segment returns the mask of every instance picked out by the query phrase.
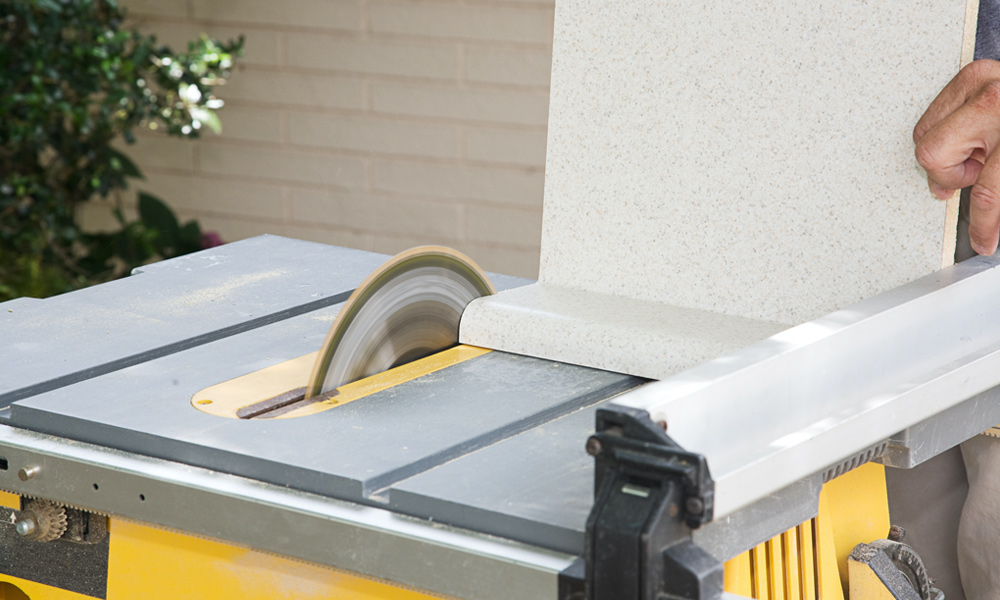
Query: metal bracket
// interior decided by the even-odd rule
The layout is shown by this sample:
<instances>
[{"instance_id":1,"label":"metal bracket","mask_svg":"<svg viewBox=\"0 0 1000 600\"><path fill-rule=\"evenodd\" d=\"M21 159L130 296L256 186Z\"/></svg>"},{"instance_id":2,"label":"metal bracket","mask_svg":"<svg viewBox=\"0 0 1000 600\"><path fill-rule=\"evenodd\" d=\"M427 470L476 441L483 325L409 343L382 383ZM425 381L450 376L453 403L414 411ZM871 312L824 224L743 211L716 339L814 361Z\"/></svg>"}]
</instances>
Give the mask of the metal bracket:
<instances>
[{"instance_id":1,"label":"metal bracket","mask_svg":"<svg viewBox=\"0 0 1000 600\"><path fill-rule=\"evenodd\" d=\"M684 450L666 434L664 424L654 424L645 410L612 405L598 410L596 432L587 442L587 451L596 458L595 483L595 503L587 522L586 541L586 600L668 600L679 599L706 600L720 598L723 588L723 565L691 540L691 531L710 521L713 515L714 487L704 456Z\"/></svg>"}]
</instances>

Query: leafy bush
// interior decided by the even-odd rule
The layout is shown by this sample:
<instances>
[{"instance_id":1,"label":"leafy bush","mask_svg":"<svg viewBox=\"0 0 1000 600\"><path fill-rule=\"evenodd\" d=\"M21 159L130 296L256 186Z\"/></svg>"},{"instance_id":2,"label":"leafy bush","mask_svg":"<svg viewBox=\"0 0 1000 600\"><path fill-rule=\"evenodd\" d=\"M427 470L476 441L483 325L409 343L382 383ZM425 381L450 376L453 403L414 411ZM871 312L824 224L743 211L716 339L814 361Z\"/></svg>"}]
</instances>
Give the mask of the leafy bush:
<instances>
[{"instance_id":1,"label":"leafy bush","mask_svg":"<svg viewBox=\"0 0 1000 600\"><path fill-rule=\"evenodd\" d=\"M242 52L243 39L222 43L203 37L188 44L187 52L179 53L126 25L124 12L114 0L0 0L0 259L0 301L24 295L42 297L115 278L152 259L179 255L201 248L201 232L196 221L181 225L166 204L147 193L139 196L139 220L128 222L122 211L122 193L142 172L128 157L112 145L118 140L134 143L134 130L145 127L163 130L174 136L196 138L204 127L217 131L221 128L215 112L223 103L212 95L212 88L227 81L235 57ZM110 233L84 233L77 223L77 208L95 197L112 198L120 230Z\"/></svg>"}]
</instances>

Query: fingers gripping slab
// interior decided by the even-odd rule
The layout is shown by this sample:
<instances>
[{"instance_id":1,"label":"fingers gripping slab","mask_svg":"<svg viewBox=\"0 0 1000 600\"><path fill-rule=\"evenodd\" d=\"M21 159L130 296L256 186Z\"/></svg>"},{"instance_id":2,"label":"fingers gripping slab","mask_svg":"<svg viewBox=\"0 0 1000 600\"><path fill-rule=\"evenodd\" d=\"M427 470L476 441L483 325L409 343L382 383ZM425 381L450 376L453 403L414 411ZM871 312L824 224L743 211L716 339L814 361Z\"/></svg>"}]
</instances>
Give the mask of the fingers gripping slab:
<instances>
[{"instance_id":1,"label":"fingers gripping slab","mask_svg":"<svg viewBox=\"0 0 1000 600\"><path fill-rule=\"evenodd\" d=\"M1000 159L997 150L1000 145L1000 61L980 60L965 67L945 88L932 103L914 129L915 153L917 160L926 171L930 190L937 198L946 199L963 187L973 186L970 216L970 236L973 247L979 254L991 254L996 249L1000 219Z\"/></svg>"}]
</instances>

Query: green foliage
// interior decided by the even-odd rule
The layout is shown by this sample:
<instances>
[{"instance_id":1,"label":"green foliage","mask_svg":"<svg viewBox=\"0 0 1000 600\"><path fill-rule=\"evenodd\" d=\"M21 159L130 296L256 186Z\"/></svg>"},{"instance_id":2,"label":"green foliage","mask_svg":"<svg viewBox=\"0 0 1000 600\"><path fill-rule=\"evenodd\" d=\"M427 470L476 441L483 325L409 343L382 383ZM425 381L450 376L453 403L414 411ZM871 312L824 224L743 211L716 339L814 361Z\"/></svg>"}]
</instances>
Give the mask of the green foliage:
<instances>
[{"instance_id":1,"label":"green foliage","mask_svg":"<svg viewBox=\"0 0 1000 600\"><path fill-rule=\"evenodd\" d=\"M23 295L42 297L117 277L150 260L179 255L199 248L201 234L196 221L181 225L165 203L145 193L139 197L139 221L128 222L122 213L122 193L142 172L127 156L111 145L119 139L134 144L134 130L145 127L181 137L197 138L204 126L217 132L221 127L215 111L222 106L211 90L228 79L234 58L242 52L242 39L223 44L204 37L189 43L187 51L180 54L123 24L125 15L114 0L0 0L0 209L0 301ZM120 231L91 235L80 230L76 218L78 206L96 197L112 198Z\"/></svg>"}]
</instances>

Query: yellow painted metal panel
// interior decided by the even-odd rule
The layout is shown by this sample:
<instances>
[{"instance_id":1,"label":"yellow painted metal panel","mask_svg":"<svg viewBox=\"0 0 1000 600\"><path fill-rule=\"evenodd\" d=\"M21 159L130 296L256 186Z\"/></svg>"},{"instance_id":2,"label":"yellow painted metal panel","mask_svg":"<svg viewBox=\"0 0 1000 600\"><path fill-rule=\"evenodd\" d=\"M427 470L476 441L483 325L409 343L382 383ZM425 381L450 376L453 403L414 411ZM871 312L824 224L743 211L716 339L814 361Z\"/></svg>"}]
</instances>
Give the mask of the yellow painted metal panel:
<instances>
[{"instance_id":1,"label":"yellow painted metal panel","mask_svg":"<svg viewBox=\"0 0 1000 600\"><path fill-rule=\"evenodd\" d=\"M766 544L760 544L750 551L753 582L753 597L759 600L770 600L769 583L771 576L769 565L767 559L767 553Z\"/></svg>"},{"instance_id":2,"label":"yellow painted metal panel","mask_svg":"<svg viewBox=\"0 0 1000 600\"><path fill-rule=\"evenodd\" d=\"M752 579L751 570L750 553L746 552L726 562L724 567L724 587L725 591L736 594L750 597L753 593Z\"/></svg>"},{"instance_id":3,"label":"yellow painted metal panel","mask_svg":"<svg viewBox=\"0 0 1000 600\"><path fill-rule=\"evenodd\" d=\"M6 492L0 491L0 506L20 510L20 499L19 495Z\"/></svg>"},{"instance_id":4,"label":"yellow painted metal panel","mask_svg":"<svg viewBox=\"0 0 1000 600\"><path fill-rule=\"evenodd\" d=\"M815 567L818 556L813 539L813 520L796 527L799 549L799 554L798 558L800 578L800 597L804 600L816 600L816 586Z\"/></svg>"},{"instance_id":5,"label":"yellow painted metal panel","mask_svg":"<svg viewBox=\"0 0 1000 600\"><path fill-rule=\"evenodd\" d=\"M801 600L801 593L799 567L800 561L800 551L797 534L797 530L793 528L780 536L785 576L784 577L785 596L790 600Z\"/></svg>"},{"instance_id":6,"label":"yellow painted metal panel","mask_svg":"<svg viewBox=\"0 0 1000 600\"><path fill-rule=\"evenodd\" d=\"M336 396L289 412L276 418L293 418L318 413L384 390L490 352L490 350L472 346L460 345L354 382L339 387Z\"/></svg>"},{"instance_id":7,"label":"yellow painted metal panel","mask_svg":"<svg viewBox=\"0 0 1000 600\"><path fill-rule=\"evenodd\" d=\"M92 597L60 589L6 575L0 573L0 600L22 600L26 598L32 600L93 600Z\"/></svg>"},{"instance_id":8,"label":"yellow painted metal panel","mask_svg":"<svg viewBox=\"0 0 1000 600\"><path fill-rule=\"evenodd\" d=\"M765 543L769 574L768 581L768 589L771 600L785 600L784 571L784 565L782 551L782 545L779 537L770 540Z\"/></svg>"},{"instance_id":9,"label":"yellow painted metal panel","mask_svg":"<svg viewBox=\"0 0 1000 600\"><path fill-rule=\"evenodd\" d=\"M274 397L299 387L305 386L311 369L319 353L318 351L276 364L206 388L195 393L191 399L191 405L200 411L218 416L236 419L238 410L248 405Z\"/></svg>"},{"instance_id":10,"label":"yellow painted metal panel","mask_svg":"<svg viewBox=\"0 0 1000 600\"><path fill-rule=\"evenodd\" d=\"M846 591L848 582L848 555L858 543L868 543L887 536L890 525L884 467L875 463L868 463L841 476L825 484L820 496L827 495L827 509L837 556L837 562L841 580Z\"/></svg>"},{"instance_id":11,"label":"yellow painted metal panel","mask_svg":"<svg viewBox=\"0 0 1000 600\"><path fill-rule=\"evenodd\" d=\"M111 540L109 566L108 600L174 600L178 598L239 598L243 600L327 600L333 598L340 600L425 600L429 598L441 598L358 575L237 546L115 518L111 520Z\"/></svg>"},{"instance_id":12,"label":"yellow painted metal panel","mask_svg":"<svg viewBox=\"0 0 1000 600\"><path fill-rule=\"evenodd\" d=\"M819 497L819 514L814 520L816 525L813 530L815 540L814 545L817 550L819 558L817 563L819 586L819 600L844 600L845 589L842 585L837 564L837 550L832 529L830 516L829 497L824 488Z\"/></svg>"},{"instance_id":13,"label":"yellow painted metal panel","mask_svg":"<svg viewBox=\"0 0 1000 600\"><path fill-rule=\"evenodd\" d=\"M896 598L869 566L861 562L849 560L848 567L850 582L850 599L855 600L896 600Z\"/></svg>"},{"instance_id":14,"label":"yellow painted metal panel","mask_svg":"<svg viewBox=\"0 0 1000 600\"><path fill-rule=\"evenodd\" d=\"M0 600L30 600L28 596L23 591L9 583L0 581Z\"/></svg>"},{"instance_id":15,"label":"yellow painted metal panel","mask_svg":"<svg viewBox=\"0 0 1000 600\"><path fill-rule=\"evenodd\" d=\"M784 533L727 562L725 584L726 591L750 596L758 600L844 600L848 587L847 556L858 543L866 543L883 537L888 533L889 521L883 466L870 464L854 470L824 485L819 501L819 516ZM749 575L749 585L743 583Z\"/></svg>"},{"instance_id":16,"label":"yellow painted metal panel","mask_svg":"<svg viewBox=\"0 0 1000 600\"><path fill-rule=\"evenodd\" d=\"M313 352L206 388L195 393L191 399L191 405L200 411L227 418L238 418L237 410L306 385L318 353ZM335 396L291 411L276 418L292 418L313 414L337 407L389 388L487 353L488 349L464 345L460 345L340 387Z\"/></svg>"}]
</instances>

